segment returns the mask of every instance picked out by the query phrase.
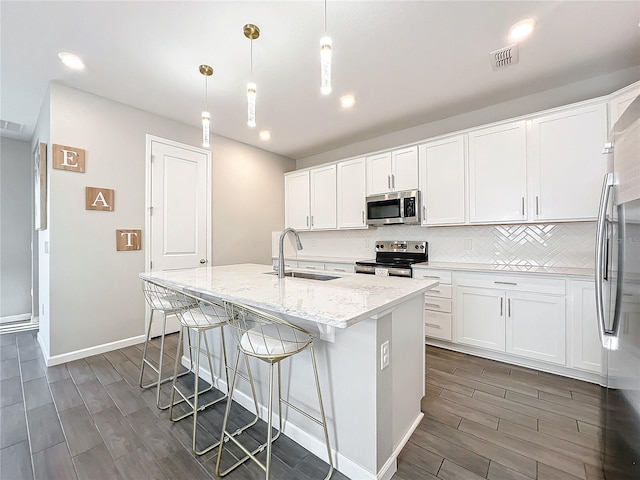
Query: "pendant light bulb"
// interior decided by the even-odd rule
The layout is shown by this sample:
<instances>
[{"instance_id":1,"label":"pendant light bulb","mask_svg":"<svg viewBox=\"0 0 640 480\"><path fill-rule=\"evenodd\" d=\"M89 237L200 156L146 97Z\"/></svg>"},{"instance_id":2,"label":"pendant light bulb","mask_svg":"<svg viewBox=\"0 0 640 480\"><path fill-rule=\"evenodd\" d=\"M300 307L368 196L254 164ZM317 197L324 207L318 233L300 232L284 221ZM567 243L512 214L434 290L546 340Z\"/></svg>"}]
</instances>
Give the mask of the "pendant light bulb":
<instances>
[{"instance_id":1,"label":"pendant light bulb","mask_svg":"<svg viewBox=\"0 0 640 480\"><path fill-rule=\"evenodd\" d=\"M247 103L248 109L247 111L248 117L247 125L252 128L256 126L256 90L257 88L255 82L249 82L247 85Z\"/></svg>"},{"instance_id":2,"label":"pendant light bulb","mask_svg":"<svg viewBox=\"0 0 640 480\"><path fill-rule=\"evenodd\" d=\"M320 42L321 48L320 47L321 69L321 92L324 96L330 94L332 90L331 83L331 70L332 48L332 42L329 36L322 37Z\"/></svg>"},{"instance_id":3,"label":"pendant light bulb","mask_svg":"<svg viewBox=\"0 0 640 480\"><path fill-rule=\"evenodd\" d=\"M210 113L207 111L202 111L202 146L207 148L210 147Z\"/></svg>"}]
</instances>

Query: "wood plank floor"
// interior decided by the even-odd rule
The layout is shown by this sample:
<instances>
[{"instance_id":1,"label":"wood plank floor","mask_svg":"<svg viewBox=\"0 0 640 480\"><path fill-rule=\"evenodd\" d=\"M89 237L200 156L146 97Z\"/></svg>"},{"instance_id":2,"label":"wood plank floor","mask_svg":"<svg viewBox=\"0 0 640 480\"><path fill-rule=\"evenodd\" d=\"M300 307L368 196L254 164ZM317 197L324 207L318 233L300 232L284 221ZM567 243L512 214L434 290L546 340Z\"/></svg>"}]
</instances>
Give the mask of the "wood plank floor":
<instances>
[{"instance_id":1,"label":"wood plank floor","mask_svg":"<svg viewBox=\"0 0 640 480\"><path fill-rule=\"evenodd\" d=\"M53 479L67 480L80 479L95 480L198 479L209 480L215 477L216 449L200 457L194 456L191 451L192 416L175 423L170 421L167 412L155 408L155 389L143 390L137 385L142 355L141 344L52 367L45 367L34 331L0 335L0 480ZM324 478L329 466L282 434L273 446L273 480L310 480ZM198 438L200 448L213 443L219 435L225 404L220 402L198 417L204 431ZM254 462L247 462L224 478L231 480L250 480L264 478L264 474ZM177 335L169 335L166 340L163 364L171 372L177 345ZM262 421L247 431L253 445L266 437L266 424ZM239 426L247 423L247 411L234 403L230 422ZM193 377L190 373L179 380L185 389L192 388ZM153 340L152 354L159 358L159 340ZM332 479L345 480L345 476L335 471ZM162 402L168 404L168 396L163 391ZM216 391L206 395L216 397L221 393Z\"/></svg>"},{"instance_id":2,"label":"wood plank floor","mask_svg":"<svg viewBox=\"0 0 640 480\"><path fill-rule=\"evenodd\" d=\"M423 420L399 456L398 469L392 480L438 479L447 480L485 479L498 480L599 480L604 478L600 468L601 421L600 408L605 389L597 385L429 346L427 350L426 367L427 394L422 401Z\"/></svg>"}]
</instances>

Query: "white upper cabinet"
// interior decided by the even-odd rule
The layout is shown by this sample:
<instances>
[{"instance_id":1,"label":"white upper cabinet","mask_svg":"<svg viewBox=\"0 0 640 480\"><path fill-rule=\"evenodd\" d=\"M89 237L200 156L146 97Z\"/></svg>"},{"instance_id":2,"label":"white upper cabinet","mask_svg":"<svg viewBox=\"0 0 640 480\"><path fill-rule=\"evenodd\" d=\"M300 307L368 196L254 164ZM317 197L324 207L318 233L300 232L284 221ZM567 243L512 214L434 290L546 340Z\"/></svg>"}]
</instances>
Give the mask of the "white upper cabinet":
<instances>
[{"instance_id":1,"label":"white upper cabinet","mask_svg":"<svg viewBox=\"0 0 640 480\"><path fill-rule=\"evenodd\" d=\"M337 163L337 224L338 228L366 228L365 211L366 182L365 179L365 158L351 160Z\"/></svg>"},{"instance_id":2,"label":"white upper cabinet","mask_svg":"<svg viewBox=\"0 0 640 480\"><path fill-rule=\"evenodd\" d=\"M285 227L295 228L297 230L310 230L310 174L308 170L297 172L285 174Z\"/></svg>"},{"instance_id":3,"label":"white upper cabinet","mask_svg":"<svg viewBox=\"0 0 640 480\"><path fill-rule=\"evenodd\" d=\"M414 190L418 189L418 150L417 145L403 149L392 151L392 170L391 174L392 178L391 186L394 191Z\"/></svg>"},{"instance_id":4,"label":"white upper cabinet","mask_svg":"<svg viewBox=\"0 0 640 480\"><path fill-rule=\"evenodd\" d=\"M468 134L469 152L469 219L471 223L526 221L526 133L524 120L506 124L473 131Z\"/></svg>"},{"instance_id":5,"label":"white upper cabinet","mask_svg":"<svg viewBox=\"0 0 640 480\"><path fill-rule=\"evenodd\" d=\"M311 200L311 230L331 229L335 229L337 226L336 197L337 199L336 182L336 164L326 166L310 170Z\"/></svg>"},{"instance_id":6,"label":"white upper cabinet","mask_svg":"<svg viewBox=\"0 0 640 480\"><path fill-rule=\"evenodd\" d=\"M396 191L413 190L418 188L418 154L417 147L413 146L391 152L387 152L370 156L366 158L367 195L380 194Z\"/></svg>"},{"instance_id":7,"label":"white upper cabinet","mask_svg":"<svg viewBox=\"0 0 640 480\"><path fill-rule=\"evenodd\" d=\"M640 81L627 88L623 89L620 93L614 95L609 104L609 115L610 119L608 127L608 132L629 105L640 93Z\"/></svg>"},{"instance_id":8,"label":"white upper cabinet","mask_svg":"<svg viewBox=\"0 0 640 480\"><path fill-rule=\"evenodd\" d=\"M442 225L463 224L465 220L465 162L464 135L458 135L449 138L424 144L419 146L420 172L420 187L423 205L422 218L422 225Z\"/></svg>"},{"instance_id":9,"label":"white upper cabinet","mask_svg":"<svg viewBox=\"0 0 640 480\"><path fill-rule=\"evenodd\" d=\"M606 104L602 103L567 110L533 119L531 129L529 176L530 195L529 202L529 220L536 221L583 220L596 218L603 176L606 172L606 158L601 152L607 137L606 126Z\"/></svg>"}]
</instances>

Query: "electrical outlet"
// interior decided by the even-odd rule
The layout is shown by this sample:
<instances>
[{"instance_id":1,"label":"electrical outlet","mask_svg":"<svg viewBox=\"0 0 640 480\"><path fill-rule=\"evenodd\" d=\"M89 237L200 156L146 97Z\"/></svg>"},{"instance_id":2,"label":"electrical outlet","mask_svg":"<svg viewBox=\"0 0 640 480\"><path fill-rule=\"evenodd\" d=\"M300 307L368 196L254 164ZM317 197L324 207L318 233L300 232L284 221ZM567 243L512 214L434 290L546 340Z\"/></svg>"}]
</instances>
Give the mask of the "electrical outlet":
<instances>
[{"instance_id":1,"label":"electrical outlet","mask_svg":"<svg viewBox=\"0 0 640 480\"><path fill-rule=\"evenodd\" d=\"M364 248L370 248L370 241L367 237L365 240L364 238Z\"/></svg>"},{"instance_id":2,"label":"electrical outlet","mask_svg":"<svg viewBox=\"0 0 640 480\"><path fill-rule=\"evenodd\" d=\"M464 250L472 250L473 248L472 243L472 239L464 239Z\"/></svg>"},{"instance_id":3,"label":"electrical outlet","mask_svg":"<svg viewBox=\"0 0 640 480\"><path fill-rule=\"evenodd\" d=\"M44 251L47 255L49 252L49 243L50 242L46 241L44 243Z\"/></svg>"},{"instance_id":4,"label":"electrical outlet","mask_svg":"<svg viewBox=\"0 0 640 480\"><path fill-rule=\"evenodd\" d=\"M389 366L390 362L389 341L385 341L381 346L381 353L380 360L381 364L380 366L381 370L382 370Z\"/></svg>"},{"instance_id":5,"label":"electrical outlet","mask_svg":"<svg viewBox=\"0 0 640 480\"><path fill-rule=\"evenodd\" d=\"M45 313L45 304L42 304L41 307L41 315L43 315L44 317Z\"/></svg>"}]
</instances>

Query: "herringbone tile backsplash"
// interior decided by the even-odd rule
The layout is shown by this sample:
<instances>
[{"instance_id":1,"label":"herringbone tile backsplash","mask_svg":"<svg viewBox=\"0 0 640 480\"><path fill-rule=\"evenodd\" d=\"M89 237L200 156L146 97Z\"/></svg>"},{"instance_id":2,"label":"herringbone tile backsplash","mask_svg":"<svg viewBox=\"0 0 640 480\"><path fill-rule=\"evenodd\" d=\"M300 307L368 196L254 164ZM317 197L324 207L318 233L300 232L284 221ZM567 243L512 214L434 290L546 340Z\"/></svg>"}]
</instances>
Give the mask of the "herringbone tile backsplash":
<instances>
[{"instance_id":1,"label":"herringbone tile backsplash","mask_svg":"<svg viewBox=\"0 0 640 480\"><path fill-rule=\"evenodd\" d=\"M583 222L581 223L440 227L394 226L357 230L305 232L300 233L304 248L300 255L369 258L374 258L374 241L379 240L425 240L429 242L429 259L433 261L474 263L508 265L581 267L592 268L594 264L595 222ZM274 254L277 254L277 239L280 232L274 232Z\"/></svg>"}]
</instances>

